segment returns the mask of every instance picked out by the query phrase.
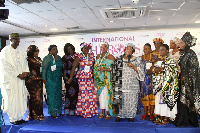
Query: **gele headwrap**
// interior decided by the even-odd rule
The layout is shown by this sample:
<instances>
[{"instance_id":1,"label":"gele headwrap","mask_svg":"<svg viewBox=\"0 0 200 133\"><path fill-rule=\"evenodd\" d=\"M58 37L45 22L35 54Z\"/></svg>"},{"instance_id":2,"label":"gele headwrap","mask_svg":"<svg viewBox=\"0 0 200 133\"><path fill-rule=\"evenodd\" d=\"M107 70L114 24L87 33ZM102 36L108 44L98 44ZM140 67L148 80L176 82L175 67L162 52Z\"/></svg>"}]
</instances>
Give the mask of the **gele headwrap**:
<instances>
[{"instance_id":1,"label":"gele headwrap","mask_svg":"<svg viewBox=\"0 0 200 133\"><path fill-rule=\"evenodd\" d=\"M170 39L175 42L176 46L179 46L180 42L180 39L176 37L174 37Z\"/></svg>"},{"instance_id":2,"label":"gele headwrap","mask_svg":"<svg viewBox=\"0 0 200 133\"><path fill-rule=\"evenodd\" d=\"M161 38L154 38L153 41L154 44L156 40L157 41L161 43L165 43L164 42Z\"/></svg>"},{"instance_id":3,"label":"gele headwrap","mask_svg":"<svg viewBox=\"0 0 200 133\"><path fill-rule=\"evenodd\" d=\"M108 42L102 42L99 44L100 48L102 44L104 44L108 47L106 48L109 48L109 46Z\"/></svg>"},{"instance_id":4,"label":"gele headwrap","mask_svg":"<svg viewBox=\"0 0 200 133\"><path fill-rule=\"evenodd\" d=\"M197 45L196 44L196 42L197 38L196 38L189 33L191 32L186 32L181 39L181 40L185 42L187 46L188 45L190 47Z\"/></svg>"},{"instance_id":5,"label":"gele headwrap","mask_svg":"<svg viewBox=\"0 0 200 133\"><path fill-rule=\"evenodd\" d=\"M126 47L130 46L134 49L132 50L135 50L135 45L133 43L129 43L124 46Z\"/></svg>"},{"instance_id":6,"label":"gele headwrap","mask_svg":"<svg viewBox=\"0 0 200 133\"><path fill-rule=\"evenodd\" d=\"M87 47L92 48L92 44L90 43L88 44L84 42L80 44L81 49L86 46L89 46Z\"/></svg>"}]
</instances>

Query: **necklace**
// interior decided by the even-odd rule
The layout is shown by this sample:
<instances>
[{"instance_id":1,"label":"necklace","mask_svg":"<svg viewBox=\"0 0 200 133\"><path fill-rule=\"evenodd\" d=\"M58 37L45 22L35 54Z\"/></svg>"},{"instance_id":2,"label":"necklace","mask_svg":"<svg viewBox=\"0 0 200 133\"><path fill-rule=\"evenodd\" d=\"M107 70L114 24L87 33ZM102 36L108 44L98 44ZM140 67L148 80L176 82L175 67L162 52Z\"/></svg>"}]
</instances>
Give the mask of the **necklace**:
<instances>
[{"instance_id":1,"label":"necklace","mask_svg":"<svg viewBox=\"0 0 200 133\"><path fill-rule=\"evenodd\" d=\"M106 59L109 54L108 51L104 56L103 58L102 55L103 57L102 52L99 59L99 60L97 64L99 65Z\"/></svg>"},{"instance_id":2,"label":"necklace","mask_svg":"<svg viewBox=\"0 0 200 133\"><path fill-rule=\"evenodd\" d=\"M165 59L167 56L162 57L161 55L160 58L161 59Z\"/></svg>"},{"instance_id":3,"label":"necklace","mask_svg":"<svg viewBox=\"0 0 200 133\"><path fill-rule=\"evenodd\" d=\"M150 57L148 61L152 60L151 59L152 54L150 52ZM144 60L147 60L145 56L145 53L144 56Z\"/></svg>"},{"instance_id":4,"label":"necklace","mask_svg":"<svg viewBox=\"0 0 200 133\"><path fill-rule=\"evenodd\" d=\"M86 66L88 64L89 58L88 54L87 52L87 57L85 57L85 53L84 55L82 51L82 54L86 60Z\"/></svg>"},{"instance_id":5,"label":"necklace","mask_svg":"<svg viewBox=\"0 0 200 133\"><path fill-rule=\"evenodd\" d=\"M35 57L34 58L35 60L41 64L43 62Z\"/></svg>"}]
</instances>

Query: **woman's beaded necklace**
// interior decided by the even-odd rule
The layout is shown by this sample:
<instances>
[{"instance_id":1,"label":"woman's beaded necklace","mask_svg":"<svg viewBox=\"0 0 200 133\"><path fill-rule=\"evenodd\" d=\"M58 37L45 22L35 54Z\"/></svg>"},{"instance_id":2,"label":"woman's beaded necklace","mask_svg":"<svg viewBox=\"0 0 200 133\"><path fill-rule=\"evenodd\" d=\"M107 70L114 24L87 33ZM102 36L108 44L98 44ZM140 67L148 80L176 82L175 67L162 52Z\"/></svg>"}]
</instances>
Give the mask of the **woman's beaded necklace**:
<instances>
[{"instance_id":1,"label":"woman's beaded necklace","mask_svg":"<svg viewBox=\"0 0 200 133\"><path fill-rule=\"evenodd\" d=\"M104 56L103 58L102 55L103 57L102 52L101 54L98 62L96 63L99 65L106 59L109 54L108 51Z\"/></svg>"}]
</instances>

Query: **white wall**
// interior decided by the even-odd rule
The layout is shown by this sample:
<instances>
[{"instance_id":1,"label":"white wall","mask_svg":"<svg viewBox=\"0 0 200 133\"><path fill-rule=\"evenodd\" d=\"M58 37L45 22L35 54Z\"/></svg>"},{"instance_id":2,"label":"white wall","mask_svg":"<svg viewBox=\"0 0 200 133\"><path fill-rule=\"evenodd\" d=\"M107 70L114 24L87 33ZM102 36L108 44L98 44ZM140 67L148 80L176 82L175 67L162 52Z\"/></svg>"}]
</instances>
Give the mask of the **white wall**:
<instances>
[{"instance_id":1,"label":"white wall","mask_svg":"<svg viewBox=\"0 0 200 133\"><path fill-rule=\"evenodd\" d=\"M143 52L143 47L145 43L149 43L152 45L152 49L154 49L153 40L155 38L159 37L163 39L165 43L169 45L170 44L170 40L172 37L176 37L181 38L183 34L187 31L188 31L194 36L197 38L197 45L191 48L197 53L200 62L200 29L189 29L185 30L166 30L144 31L128 32L108 33L92 34L74 35L58 36L46 37L28 38L24 38L20 40L20 45L19 47L25 50L26 50L29 45L37 45L40 50L40 54L38 55L42 58L48 54L48 46L52 44L58 45L57 46L59 51L58 54L62 57L64 54L63 48L66 42L67 43L71 43L75 46L76 50L76 52L81 52L80 47L80 43L84 42L93 44L92 51L93 51L95 55L99 53L100 53L99 43L105 39L109 42L110 46L109 51L111 53L115 56L121 55L123 52L124 45L127 43L131 43L135 44L136 48L135 56L141 56Z\"/></svg>"}]
</instances>

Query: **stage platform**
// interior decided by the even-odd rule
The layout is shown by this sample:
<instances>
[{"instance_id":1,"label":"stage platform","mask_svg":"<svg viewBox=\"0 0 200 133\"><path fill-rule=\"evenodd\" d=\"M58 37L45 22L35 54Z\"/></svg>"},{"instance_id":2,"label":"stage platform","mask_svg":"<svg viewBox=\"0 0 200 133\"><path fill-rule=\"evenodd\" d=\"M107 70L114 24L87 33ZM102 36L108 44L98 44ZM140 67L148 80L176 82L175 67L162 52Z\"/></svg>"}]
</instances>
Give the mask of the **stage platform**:
<instances>
[{"instance_id":1,"label":"stage platform","mask_svg":"<svg viewBox=\"0 0 200 133\"><path fill-rule=\"evenodd\" d=\"M44 104L44 109L45 121L37 121L33 120L29 121L28 122L21 125L14 125L10 124L7 114L3 114L4 118L5 125L2 125L2 133L200 133L200 127L191 127L193 126L181 128L176 127L172 124L171 123L167 125L157 125L148 120L140 120L142 113L136 115L135 120L134 122L130 122L129 123L127 119L121 119L121 121L119 122L115 122L115 117L112 117L110 120L100 119L96 116L92 118L83 118L80 116L62 116L56 119L51 117L47 114L47 106L48 105ZM23 118L26 119L26 118L28 114L27 112Z\"/></svg>"}]
</instances>

